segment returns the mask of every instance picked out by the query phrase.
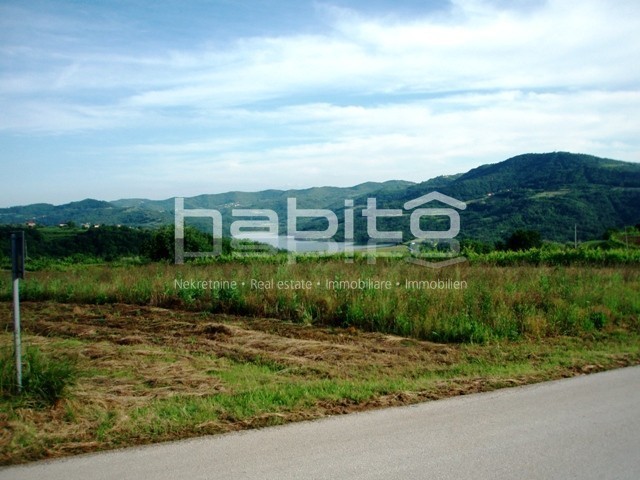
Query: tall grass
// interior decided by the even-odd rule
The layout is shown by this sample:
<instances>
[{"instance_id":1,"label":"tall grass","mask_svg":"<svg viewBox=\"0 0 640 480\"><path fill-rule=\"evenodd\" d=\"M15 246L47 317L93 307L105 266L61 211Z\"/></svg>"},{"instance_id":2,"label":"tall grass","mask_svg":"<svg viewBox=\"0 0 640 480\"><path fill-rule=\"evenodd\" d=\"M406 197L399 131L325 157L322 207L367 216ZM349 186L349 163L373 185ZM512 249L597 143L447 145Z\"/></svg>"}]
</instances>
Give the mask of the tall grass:
<instances>
[{"instance_id":1,"label":"tall grass","mask_svg":"<svg viewBox=\"0 0 640 480\"><path fill-rule=\"evenodd\" d=\"M636 266L542 266L518 265L502 267L490 262L465 264L434 271L396 259L379 258L375 264L369 264L364 257L350 264L339 258L324 258L317 261L310 259L293 264L273 261L249 262L242 259L197 265L152 264L126 267L102 266L85 267L64 271L43 271L30 273L20 287L23 300L48 300L77 303L113 303L117 302L275 318L297 322L364 329L445 342L483 342L493 339L588 334L620 328L640 331L640 269ZM359 282L367 283L361 288L326 287L328 281ZM9 279L0 279L0 297L10 299ZM311 288L284 288L300 281L310 282ZM453 287L455 281L465 288L438 288L438 282ZM374 282L389 282L390 288L380 288ZM523 252L529 255L543 254Z\"/></svg>"},{"instance_id":2,"label":"tall grass","mask_svg":"<svg viewBox=\"0 0 640 480\"><path fill-rule=\"evenodd\" d=\"M29 403L42 406L52 405L63 396L66 387L75 382L76 370L74 365L69 359L59 359L46 356L37 347L28 347L25 351L22 358L22 388L19 392L16 376L15 361L12 349L5 348L0 351L0 395L7 397L19 397Z\"/></svg>"}]
</instances>

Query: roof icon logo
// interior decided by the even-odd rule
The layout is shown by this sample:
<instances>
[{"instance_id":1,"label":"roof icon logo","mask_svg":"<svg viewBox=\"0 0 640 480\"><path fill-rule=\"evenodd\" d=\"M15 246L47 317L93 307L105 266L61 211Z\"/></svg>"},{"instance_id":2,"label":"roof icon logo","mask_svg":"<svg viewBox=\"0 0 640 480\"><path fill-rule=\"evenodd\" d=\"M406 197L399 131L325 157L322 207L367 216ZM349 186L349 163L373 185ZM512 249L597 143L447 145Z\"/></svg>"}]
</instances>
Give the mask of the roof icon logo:
<instances>
[{"instance_id":1,"label":"roof icon logo","mask_svg":"<svg viewBox=\"0 0 640 480\"><path fill-rule=\"evenodd\" d=\"M458 210L466 209L466 203L436 191L433 191L415 199L408 201L404 204L404 210L413 210L410 219L410 230L416 240L412 242L409 247L412 256L405 258L408 262L431 268L439 268L467 261L465 257L459 255L460 249L459 243L455 238L460 230L460 217ZM427 216L449 216L449 230L422 230L421 225L421 219ZM416 208L436 200L437 201L454 208Z\"/></svg>"}]
</instances>

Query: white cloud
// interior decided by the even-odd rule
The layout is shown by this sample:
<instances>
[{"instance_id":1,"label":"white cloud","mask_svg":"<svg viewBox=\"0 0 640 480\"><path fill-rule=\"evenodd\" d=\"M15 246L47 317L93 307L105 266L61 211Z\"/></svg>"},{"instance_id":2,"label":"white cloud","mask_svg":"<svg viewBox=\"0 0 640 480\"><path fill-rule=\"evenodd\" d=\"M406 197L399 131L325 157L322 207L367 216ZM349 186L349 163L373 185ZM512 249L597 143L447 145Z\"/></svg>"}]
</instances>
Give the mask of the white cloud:
<instances>
[{"instance_id":1,"label":"white cloud","mask_svg":"<svg viewBox=\"0 0 640 480\"><path fill-rule=\"evenodd\" d=\"M120 143L91 154L95 158L132 159L126 179L154 178L169 189L172 181L201 188L203 183L217 181L215 190L336 183L342 185L389 178L424 179L530 151L571 150L640 162L640 118L640 71L633 66L640 55L640 3L633 1L610 3L603 0L557 0L517 3L516 8L504 8L498 1L456 0L452 9L409 18L374 16L324 5L320 12L329 23L322 33L240 38L224 43L201 43L190 49L156 50L133 43L130 50L81 41L90 29L72 30L79 22L64 18L38 16L32 41L25 35L8 36L0 48L0 134L25 136L51 133L70 137L90 131L123 132ZM125 39L132 24L125 22L121 32ZM216 176L208 176L211 164L216 166ZM112 21L107 28L115 35L117 27Z\"/></svg>"},{"instance_id":2,"label":"white cloud","mask_svg":"<svg viewBox=\"0 0 640 480\"><path fill-rule=\"evenodd\" d=\"M49 85L48 92L70 92L79 89L113 91L111 101L126 107L188 107L245 105L255 101L277 98L285 100L293 95L314 93L332 95L360 93L423 92L480 89L598 88L616 82L638 82L640 73L630 68L629 60L640 54L636 35L640 7L633 8L635 2L621 3L623 7L611 9L605 2L557 0L527 15L507 10L498 10L485 2L456 2L460 13L443 23L427 17L399 23L351 16L336 18L333 30L321 35L239 39L230 50L200 49L125 56L111 53L100 55L90 51L50 52L56 60L50 71L39 72ZM22 76L5 75L3 89L27 84L31 71ZM33 85L42 94L42 82Z\"/></svg>"},{"instance_id":3,"label":"white cloud","mask_svg":"<svg viewBox=\"0 0 640 480\"><path fill-rule=\"evenodd\" d=\"M218 185L218 190L257 189L272 187L303 187L316 184L353 185L366 179L382 181L391 178L422 180L441 174L459 173L481 163L488 163L524 152L563 150L591 153L616 158L640 158L640 150L635 140L637 124L632 120L634 112L640 108L640 92L576 92L572 94L537 94L512 91L492 94L465 94L431 102L370 107L339 107L328 104L312 104L281 108L270 112L243 112L242 119L249 128L268 131L271 125L295 125L298 136L308 140L295 144L272 139L276 145L266 145L264 137L245 140L240 134L222 141L161 145L145 145L131 148L142 162L154 165L154 173L165 187L166 196L174 195L176 189L187 189L186 194L197 194L206 185ZM601 114L605 107L614 108L617 113ZM471 109L451 108L459 105L474 105ZM141 170L140 180L149 175L149 170ZM158 155L165 160L158 168ZM440 103L449 104L440 112Z\"/></svg>"}]
</instances>

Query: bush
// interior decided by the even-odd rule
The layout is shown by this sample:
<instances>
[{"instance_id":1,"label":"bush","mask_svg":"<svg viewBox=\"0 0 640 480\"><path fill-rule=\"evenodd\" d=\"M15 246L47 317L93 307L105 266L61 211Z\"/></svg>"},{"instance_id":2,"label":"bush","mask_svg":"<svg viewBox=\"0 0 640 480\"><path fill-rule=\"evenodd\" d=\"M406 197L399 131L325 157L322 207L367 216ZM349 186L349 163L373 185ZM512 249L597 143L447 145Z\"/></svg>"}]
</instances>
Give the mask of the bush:
<instances>
[{"instance_id":1,"label":"bush","mask_svg":"<svg viewBox=\"0 0 640 480\"><path fill-rule=\"evenodd\" d=\"M40 405L52 405L63 396L65 388L75 382L76 372L75 364L68 360L54 359L43 355L37 347L28 347L24 353L22 360L22 393L18 394L14 356L13 349L5 348L0 354L0 394L6 397L19 395Z\"/></svg>"},{"instance_id":2,"label":"bush","mask_svg":"<svg viewBox=\"0 0 640 480\"><path fill-rule=\"evenodd\" d=\"M517 230L506 240L506 250L517 251L529 250L535 248L540 248L542 244L541 234L537 231L531 230Z\"/></svg>"}]
</instances>

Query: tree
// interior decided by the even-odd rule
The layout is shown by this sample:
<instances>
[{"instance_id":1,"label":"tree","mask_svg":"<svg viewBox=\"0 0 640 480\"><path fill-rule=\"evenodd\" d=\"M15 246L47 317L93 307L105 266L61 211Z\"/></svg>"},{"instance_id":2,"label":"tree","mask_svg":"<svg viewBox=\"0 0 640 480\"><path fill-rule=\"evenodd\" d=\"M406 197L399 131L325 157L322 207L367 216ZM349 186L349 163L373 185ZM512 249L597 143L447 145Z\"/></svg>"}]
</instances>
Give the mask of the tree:
<instances>
[{"instance_id":1,"label":"tree","mask_svg":"<svg viewBox=\"0 0 640 480\"><path fill-rule=\"evenodd\" d=\"M520 229L513 232L506 242L505 246L507 250L512 250L516 251L521 250L527 250L533 248L537 248L541 247L542 243L540 232L533 230L526 230Z\"/></svg>"},{"instance_id":2,"label":"tree","mask_svg":"<svg viewBox=\"0 0 640 480\"><path fill-rule=\"evenodd\" d=\"M167 260L174 260L175 244L175 229L174 225L168 225L153 231L145 249L146 254L152 261ZM184 247L186 252L211 252L213 249L213 237L193 227L184 227ZM222 238L222 253L226 254L230 253L230 242L228 238Z\"/></svg>"}]
</instances>

